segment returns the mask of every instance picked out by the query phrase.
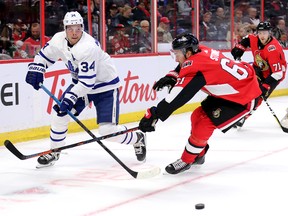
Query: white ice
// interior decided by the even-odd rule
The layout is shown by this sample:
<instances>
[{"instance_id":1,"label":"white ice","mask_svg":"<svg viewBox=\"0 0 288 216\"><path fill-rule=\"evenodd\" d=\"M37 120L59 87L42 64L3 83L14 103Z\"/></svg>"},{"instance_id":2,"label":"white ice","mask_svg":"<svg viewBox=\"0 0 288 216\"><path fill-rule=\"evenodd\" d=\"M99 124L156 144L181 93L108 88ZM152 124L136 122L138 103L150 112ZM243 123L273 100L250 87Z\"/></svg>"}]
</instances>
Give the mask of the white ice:
<instances>
[{"instance_id":1,"label":"white ice","mask_svg":"<svg viewBox=\"0 0 288 216\"><path fill-rule=\"evenodd\" d=\"M210 149L206 157L206 163L201 166L195 166L180 175L169 175L164 172L166 166L180 157L189 135L190 127L190 113L171 116L166 122L158 122L155 133L148 133L147 160L144 164L137 162L132 146L126 146L102 141L117 157L129 167L136 171L146 170L158 166L162 169L162 173L154 178L138 180L131 177L98 143L91 143L63 151L60 158L52 168L36 169L36 158L21 161L8 151L4 146L0 146L0 216L7 216L25 215L34 216L49 216L53 215L78 216L92 216L96 215L107 216L141 216L156 215L231 216L256 215L266 216L270 215L287 216L288 212L287 198L288 194L288 135L282 131L265 103L247 120L243 128L238 131L233 129L224 134L217 129L209 141ZM49 149L49 139L44 139L15 145L24 154L30 154ZM287 106L288 97L269 98L269 102L279 119L283 117ZM67 140L68 144L91 138L84 132L74 134L69 134ZM204 210L197 210L193 207L198 203L205 203ZM126 125L130 127L138 126L136 122ZM96 135L98 130L92 130Z\"/></svg>"}]
</instances>

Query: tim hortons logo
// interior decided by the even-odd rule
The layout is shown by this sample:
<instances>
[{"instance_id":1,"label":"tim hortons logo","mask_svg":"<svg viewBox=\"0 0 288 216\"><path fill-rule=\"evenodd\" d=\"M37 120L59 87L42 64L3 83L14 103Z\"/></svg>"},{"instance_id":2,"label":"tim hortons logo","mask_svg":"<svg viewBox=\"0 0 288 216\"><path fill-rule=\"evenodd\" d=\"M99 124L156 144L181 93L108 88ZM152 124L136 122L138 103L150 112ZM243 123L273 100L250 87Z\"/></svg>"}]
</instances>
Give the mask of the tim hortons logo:
<instances>
[{"instance_id":1,"label":"tim hortons logo","mask_svg":"<svg viewBox=\"0 0 288 216\"><path fill-rule=\"evenodd\" d=\"M120 103L126 104L129 103L142 102L155 101L157 98L156 91L152 89L154 81L152 85L143 83L141 83L141 79L137 76L133 76L131 71L129 70L125 78L121 82L122 86L119 88L120 92ZM45 73L45 79L53 79L52 85L50 91L54 95L59 99L69 84L66 85L66 81L63 75L69 74L69 70L59 70ZM47 111L50 115L54 102L52 98L49 98L47 109ZM57 91L56 93L56 89L60 89Z\"/></svg>"},{"instance_id":2,"label":"tim hortons logo","mask_svg":"<svg viewBox=\"0 0 288 216\"><path fill-rule=\"evenodd\" d=\"M144 101L152 101L156 100L156 91L154 91L152 87L148 84L141 83L141 81L138 76L132 76L132 75L131 71L128 71L127 75L124 79L124 84L120 88L120 103L125 103L123 104L129 103L133 103L137 101L143 102Z\"/></svg>"}]
</instances>

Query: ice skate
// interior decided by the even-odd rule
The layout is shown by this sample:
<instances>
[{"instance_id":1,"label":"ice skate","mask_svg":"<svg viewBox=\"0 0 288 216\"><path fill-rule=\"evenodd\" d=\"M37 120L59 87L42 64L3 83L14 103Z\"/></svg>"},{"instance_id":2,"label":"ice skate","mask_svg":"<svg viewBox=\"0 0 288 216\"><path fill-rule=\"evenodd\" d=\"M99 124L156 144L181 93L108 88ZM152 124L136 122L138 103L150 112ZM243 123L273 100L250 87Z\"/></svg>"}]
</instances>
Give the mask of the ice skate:
<instances>
[{"instance_id":1,"label":"ice skate","mask_svg":"<svg viewBox=\"0 0 288 216\"><path fill-rule=\"evenodd\" d=\"M133 144L136 156L138 161L145 161L146 159L146 134L141 132L138 132L136 133L138 138L137 137L137 142L134 144Z\"/></svg>"},{"instance_id":2,"label":"ice skate","mask_svg":"<svg viewBox=\"0 0 288 216\"><path fill-rule=\"evenodd\" d=\"M167 173L172 174L177 174L181 172L185 172L184 171L189 169L190 168L192 164L189 164L182 161L182 159L180 159L176 160L176 161L172 163L167 166L166 167L165 169Z\"/></svg>"},{"instance_id":3,"label":"ice skate","mask_svg":"<svg viewBox=\"0 0 288 216\"><path fill-rule=\"evenodd\" d=\"M201 165L205 163L205 156L207 153L209 148L209 144L207 144L200 154L196 157L194 163L193 161L192 165Z\"/></svg>"},{"instance_id":4,"label":"ice skate","mask_svg":"<svg viewBox=\"0 0 288 216\"><path fill-rule=\"evenodd\" d=\"M245 117L241 119L232 126L238 130L240 130L243 126L245 122L246 118Z\"/></svg>"},{"instance_id":5,"label":"ice skate","mask_svg":"<svg viewBox=\"0 0 288 216\"><path fill-rule=\"evenodd\" d=\"M54 152L44 155L40 156L37 161L38 161L38 163L36 167L37 168L42 168L46 167L53 166L57 160L58 160L60 156L60 152Z\"/></svg>"}]
</instances>

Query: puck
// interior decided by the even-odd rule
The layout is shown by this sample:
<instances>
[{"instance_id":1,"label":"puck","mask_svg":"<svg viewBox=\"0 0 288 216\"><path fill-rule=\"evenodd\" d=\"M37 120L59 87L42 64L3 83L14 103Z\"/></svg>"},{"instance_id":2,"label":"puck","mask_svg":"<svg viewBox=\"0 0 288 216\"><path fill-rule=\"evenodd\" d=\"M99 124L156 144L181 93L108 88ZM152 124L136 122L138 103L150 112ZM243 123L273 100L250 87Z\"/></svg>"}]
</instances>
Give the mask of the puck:
<instances>
[{"instance_id":1,"label":"puck","mask_svg":"<svg viewBox=\"0 0 288 216\"><path fill-rule=\"evenodd\" d=\"M195 205L195 209L200 210L200 209L204 209L205 205L203 203L199 203Z\"/></svg>"}]
</instances>

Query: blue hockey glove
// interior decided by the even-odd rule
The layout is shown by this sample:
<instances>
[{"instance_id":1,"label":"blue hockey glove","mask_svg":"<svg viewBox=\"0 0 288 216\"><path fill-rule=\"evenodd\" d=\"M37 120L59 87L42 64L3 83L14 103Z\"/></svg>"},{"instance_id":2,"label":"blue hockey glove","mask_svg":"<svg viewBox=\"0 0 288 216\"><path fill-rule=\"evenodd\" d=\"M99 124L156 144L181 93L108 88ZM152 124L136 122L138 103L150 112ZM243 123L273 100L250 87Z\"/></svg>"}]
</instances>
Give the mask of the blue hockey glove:
<instances>
[{"instance_id":1,"label":"blue hockey glove","mask_svg":"<svg viewBox=\"0 0 288 216\"><path fill-rule=\"evenodd\" d=\"M41 83L43 83L44 79L44 74L46 70L45 66L43 64L39 63L31 63L29 64L28 65L28 72L26 76L26 82L31 85L32 85L35 90L39 90L40 86L38 85Z\"/></svg>"},{"instance_id":2,"label":"blue hockey glove","mask_svg":"<svg viewBox=\"0 0 288 216\"><path fill-rule=\"evenodd\" d=\"M150 132L155 131L155 126L158 120L158 118L156 112L156 107L152 107L148 109L147 110L144 117L140 120L139 127L139 129L143 132Z\"/></svg>"},{"instance_id":3,"label":"blue hockey glove","mask_svg":"<svg viewBox=\"0 0 288 216\"><path fill-rule=\"evenodd\" d=\"M72 92L69 92L65 93L65 96L61 102L59 109L60 109L60 113L67 113L67 109L69 111L71 111L78 98L78 96Z\"/></svg>"}]
</instances>

